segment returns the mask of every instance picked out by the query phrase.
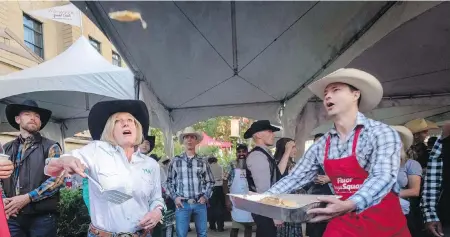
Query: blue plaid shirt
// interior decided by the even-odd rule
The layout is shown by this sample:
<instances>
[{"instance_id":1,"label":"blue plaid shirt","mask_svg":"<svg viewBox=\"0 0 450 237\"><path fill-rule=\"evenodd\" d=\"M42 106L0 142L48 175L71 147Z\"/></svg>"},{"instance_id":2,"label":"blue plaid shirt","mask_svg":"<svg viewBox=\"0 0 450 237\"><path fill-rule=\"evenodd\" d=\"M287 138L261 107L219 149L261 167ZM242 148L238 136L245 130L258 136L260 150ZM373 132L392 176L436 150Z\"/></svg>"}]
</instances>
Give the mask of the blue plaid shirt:
<instances>
[{"instance_id":1,"label":"blue plaid shirt","mask_svg":"<svg viewBox=\"0 0 450 237\"><path fill-rule=\"evenodd\" d=\"M203 158L196 155L192 158L187 157L186 152L181 155L174 157L169 165L167 181L167 189L173 200L179 197L198 200L202 196L208 199L211 197L213 188L215 183L215 179L211 171L209 164Z\"/></svg>"},{"instance_id":2,"label":"blue plaid shirt","mask_svg":"<svg viewBox=\"0 0 450 237\"><path fill-rule=\"evenodd\" d=\"M443 178L443 162L441 154L442 150L442 138L443 137L439 136L435 143L431 152L429 158L427 165L421 202L421 206L424 216L425 222L440 221L436 213L436 207L438 203L441 192L441 186Z\"/></svg>"},{"instance_id":3,"label":"blue plaid shirt","mask_svg":"<svg viewBox=\"0 0 450 237\"><path fill-rule=\"evenodd\" d=\"M356 121L357 125L362 127L357 146L356 154L358 163L368 172L368 177L364 182L361 188L349 198L356 204L356 212L361 212L368 208L377 204L391 191L393 191L398 194L400 190L396 182L400 164L400 156L401 142L399 134L389 126L380 122L367 118L362 114L358 112ZM345 157L350 156L352 152L352 144L356 129L354 129L345 141L341 141L336 129L332 128L331 130L310 147L310 148L299 161L290 174L279 181L266 192L271 194L280 193L290 193L303 187L313 180L316 176L320 167L323 167L326 138L331 135L330 144L329 159L339 159Z\"/></svg>"}]
</instances>

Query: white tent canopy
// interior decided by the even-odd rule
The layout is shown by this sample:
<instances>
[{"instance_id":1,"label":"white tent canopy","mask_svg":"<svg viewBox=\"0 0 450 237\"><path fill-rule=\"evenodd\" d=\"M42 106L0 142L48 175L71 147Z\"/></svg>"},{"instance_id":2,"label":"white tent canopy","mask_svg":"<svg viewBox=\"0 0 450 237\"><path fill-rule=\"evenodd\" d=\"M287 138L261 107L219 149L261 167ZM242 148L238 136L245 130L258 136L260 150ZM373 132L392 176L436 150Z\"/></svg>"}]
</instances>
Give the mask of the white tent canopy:
<instances>
[{"instance_id":1,"label":"white tent canopy","mask_svg":"<svg viewBox=\"0 0 450 237\"><path fill-rule=\"evenodd\" d=\"M135 99L134 76L130 70L112 65L97 52L90 44L86 38L82 37L61 54L50 60L31 68L9 74L0 78L0 118L1 124L0 131L4 132L13 130L6 120L4 107L11 103L20 103L27 99L35 100L39 106L53 111L51 122L43 131L48 136L57 140L87 129L87 118L90 108L99 101L115 99Z\"/></svg>"},{"instance_id":2,"label":"white tent canopy","mask_svg":"<svg viewBox=\"0 0 450 237\"><path fill-rule=\"evenodd\" d=\"M198 121L221 115L239 115L259 119L268 119L275 123L282 124L286 136L295 137L300 144L326 119L320 117L320 106L306 106L312 95L306 88L309 83L337 69L348 65L366 70L380 78L384 84L386 101L380 109L387 108L382 114L390 115L392 106L406 106L397 117L385 121L402 123L407 117L407 111L421 112L427 101L421 97L432 92L432 98L437 98L438 94L450 92L447 70L450 55L448 43L450 39L448 34L450 2L303 2L299 1L289 2L194 2L84 1L73 1L111 40L142 82L142 92L147 94L144 100L157 115L161 127L170 132L179 130ZM139 22L120 22L109 19L108 12L130 10L140 12L148 26L144 29ZM434 87L429 86L427 74L436 70L445 70L433 77ZM446 110L437 108L427 115L436 115ZM415 78L400 84L400 78ZM413 99L402 102L404 97ZM419 106L408 107L407 103Z\"/></svg>"}]
</instances>

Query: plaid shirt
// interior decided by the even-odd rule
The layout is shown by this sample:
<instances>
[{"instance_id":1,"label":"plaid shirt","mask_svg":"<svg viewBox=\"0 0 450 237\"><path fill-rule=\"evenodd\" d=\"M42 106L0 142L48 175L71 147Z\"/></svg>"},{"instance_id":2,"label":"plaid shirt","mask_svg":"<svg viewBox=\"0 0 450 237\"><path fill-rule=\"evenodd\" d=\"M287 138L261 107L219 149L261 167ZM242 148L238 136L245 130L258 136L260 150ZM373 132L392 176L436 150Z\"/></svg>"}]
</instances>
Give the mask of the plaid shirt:
<instances>
[{"instance_id":1,"label":"plaid shirt","mask_svg":"<svg viewBox=\"0 0 450 237\"><path fill-rule=\"evenodd\" d=\"M187 157L186 153L182 153L184 154L174 157L169 166L167 181L167 188L173 200L174 200L178 197L197 200L203 196L208 199L211 197L212 192L215 182L215 180L208 163L197 155L192 158Z\"/></svg>"},{"instance_id":2,"label":"plaid shirt","mask_svg":"<svg viewBox=\"0 0 450 237\"><path fill-rule=\"evenodd\" d=\"M425 222L439 221L436 211L436 207L438 203L441 192L441 187L443 175L443 162L441 154L442 148L442 139L440 135L436 141L430 154L427 166L426 171L422 196L421 205L424 216Z\"/></svg>"},{"instance_id":3,"label":"plaid shirt","mask_svg":"<svg viewBox=\"0 0 450 237\"><path fill-rule=\"evenodd\" d=\"M32 202L37 202L52 196L58 192L64 185L64 177L51 177L45 181L37 188L28 193ZM22 154L24 154L26 150L32 146L34 142L31 136L25 139L21 137L18 138L20 142L18 153L16 157L15 162L18 164L22 158ZM57 144L55 144L49 148L48 154L49 158L59 158L61 154L61 147ZM17 165L11 178L17 177L19 168ZM19 186L20 180L17 180L17 186ZM6 198L5 194L2 193L3 198ZM0 188L2 184L0 179Z\"/></svg>"},{"instance_id":4,"label":"plaid shirt","mask_svg":"<svg viewBox=\"0 0 450 237\"><path fill-rule=\"evenodd\" d=\"M228 188L231 188L232 183L234 179L235 173L234 171L235 169L236 168L234 163L230 163L229 165L225 167L223 172L222 179L227 181Z\"/></svg>"},{"instance_id":5,"label":"plaid shirt","mask_svg":"<svg viewBox=\"0 0 450 237\"><path fill-rule=\"evenodd\" d=\"M380 122L367 118L363 114L358 113L356 122L362 129L358 141L356 153L358 162L368 173L368 177L358 191L349 198L356 204L356 210L358 213L368 208L377 204L391 191L393 191L398 194L400 190L396 182L400 164L400 157L401 141L398 133L389 126ZM355 134L355 128L345 142L340 140L339 135L334 127L331 130L310 147L303 157L288 175L282 179L269 189L267 193L290 193L295 190L302 188L314 179L317 174L320 167L323 167L326 138L331 135L330 143L329 159L339 159L351 155L353 139Z\"/></svg>"}]
</instances>

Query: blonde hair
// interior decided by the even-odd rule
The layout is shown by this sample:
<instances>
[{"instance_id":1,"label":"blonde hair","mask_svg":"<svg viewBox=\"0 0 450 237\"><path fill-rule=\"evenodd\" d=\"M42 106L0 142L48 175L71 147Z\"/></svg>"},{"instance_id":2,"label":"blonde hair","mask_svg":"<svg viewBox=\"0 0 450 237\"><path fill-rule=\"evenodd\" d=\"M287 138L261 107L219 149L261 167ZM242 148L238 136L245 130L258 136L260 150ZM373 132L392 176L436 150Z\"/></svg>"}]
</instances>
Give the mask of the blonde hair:
<instances>
[{"instance_id":1,"label":"blonde hair","mask_svg":"<svg viewBox=\"0 0 450 237\"><path fill-rule=\"evenodd\" d=\"M120 113L127 113L125 112L119 112L110 116L107 121L104 128L103 132L102 132L100 140L103 141L107 142L113 145L117 146L118 144L114 137L113 131L114 131L115 122L117 121L117 118ZM128 113L133 119L136 127L136 138L134 144L135 145L140 145L143 141L143 130L142 126L138 120L132 115Z\"/></svg>"}]
</instances>

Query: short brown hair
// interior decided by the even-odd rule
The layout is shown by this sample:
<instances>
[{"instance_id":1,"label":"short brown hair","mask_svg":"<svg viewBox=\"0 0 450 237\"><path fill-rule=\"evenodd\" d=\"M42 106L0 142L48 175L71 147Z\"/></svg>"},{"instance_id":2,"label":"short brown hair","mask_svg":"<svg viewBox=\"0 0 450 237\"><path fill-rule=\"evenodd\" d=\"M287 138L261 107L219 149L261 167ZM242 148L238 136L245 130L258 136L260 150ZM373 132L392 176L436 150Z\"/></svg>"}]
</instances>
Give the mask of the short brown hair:
<instances>
[{"instance_id":1,"label":"short brown hair","mask_svg":"<svg viewBox=\"0 0 450 237\"><path fill-rule=\"evenodd\" d=\"M349 84L347 84L352 92L356 91L361 91L359 89ZM359 107L361 100L362 97L361 92L360 93L360 97L358 99L358 104L357 102L358 107Z\"/></svg>"},{"instance_id":2,"label":"short brown hair","mask_svg":"<svg viewBox=\"0 0 450 237\"><path fill-rule=\"evenodd\" d=\"M102 141L104 141L116 146L118 145L117 142L114 137L113 132L116 120L117 120L117 116L121 113L127 113L125 112L119 112L114 114L109 117L106 123L100 139ZM143 141L143 130L142 126L139 121L138 122L134 116L130 114L130 115L133 119L136 126L136 133L137 131L136 137L136 141L135 139L134 145L140 145Z\"/></svg>"}]
</instances>

